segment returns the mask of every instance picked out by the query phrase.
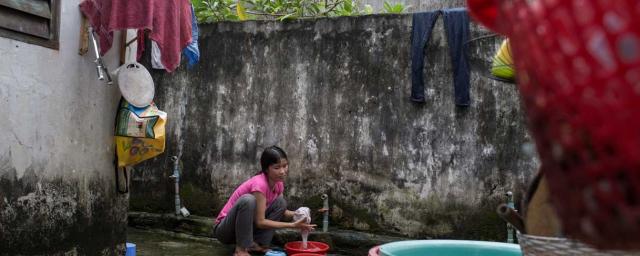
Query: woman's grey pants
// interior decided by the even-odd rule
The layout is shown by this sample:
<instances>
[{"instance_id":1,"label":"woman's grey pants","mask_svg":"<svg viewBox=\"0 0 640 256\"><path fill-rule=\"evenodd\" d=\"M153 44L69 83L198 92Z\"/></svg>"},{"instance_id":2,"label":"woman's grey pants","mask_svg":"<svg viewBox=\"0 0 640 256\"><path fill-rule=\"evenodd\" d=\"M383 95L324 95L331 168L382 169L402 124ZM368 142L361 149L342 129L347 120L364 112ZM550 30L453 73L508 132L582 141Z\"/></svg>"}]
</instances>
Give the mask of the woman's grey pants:
<instances>
[{"instance_id":1,"label":"woman's grey pants","mask_svg":"<svg viewBox=\"0 0 640 256\"><path fill-rule=\"evenodd\" d=\"M250 194L245 194L238 199L227 215L221 222L214 226L214 237L224 244L235 244L240 247L247 248L251 247L254 241L261 246L268 246L271 242L274 233L274 229L258 229L255 225L254 220L256 205L256 197ZM286 208L286 202L281 194L266 210L264 218L275 221L280 221L284 215Z\"/></svg>"}]
</instances>

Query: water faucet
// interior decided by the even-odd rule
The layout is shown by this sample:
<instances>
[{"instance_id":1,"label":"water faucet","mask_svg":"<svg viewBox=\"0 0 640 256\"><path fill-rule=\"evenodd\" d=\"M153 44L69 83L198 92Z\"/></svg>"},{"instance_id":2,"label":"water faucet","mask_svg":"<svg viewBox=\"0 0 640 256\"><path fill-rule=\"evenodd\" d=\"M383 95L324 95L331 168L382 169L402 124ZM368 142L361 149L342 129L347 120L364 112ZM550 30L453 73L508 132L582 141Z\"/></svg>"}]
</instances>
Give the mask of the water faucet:
<instances>
[{"instance_id":1,"label":"water faucet","mask_svg":"<svg viewBox=\"0 0 640 256\"><path fill-rule=\"evenodd\" d=\"M175 185L175 214L178 216L182 215L183 217L187 217L191 214L189 212L185 207L181 207L181 202L179 192L179 183L180 177L179 166L179 158L176 156L172 156L170 159L174 162L173 169L173 174L169 177L174 179Z\"/></svg>"},{"instance_id":2,"label":"water faucet","mask_svg":"<svg viewBox=\"0 0 640 256\"><path fill-rule=\"evenodd\" d=\"M507 223L507 243L514 243L514 239L513 235L514 229L512 225L508 222ZM515 210L515 208L513 198L513 193L510 191L509 190L506 194L507 200L507 206L510 208Z\"/></svg>"},{"instance_id":3,"label":"water faucet","mask_svg":"<svg viewBox=\"0 0 640 256\"><path fill-rule=\"evenodd\" d=\"M328 203L329 198L327 194L323 194L322 193L321 198L323 201L323 206L322 211L323 209L323 215L322 228L323 232L328 232L329 218L329 201Z\"/></svg>"},{"instance_id":4,"label":"water faucet","mask_svg":"<svg viewBox=\"0 0 640 256\"><path fill-rule=\"evenodd\" d=\"M177 156L173 156L169 158L174 162L173 169L173 174L169 177L172 178L179 179L179 160Z\"/></svg>"},{"instance_id":5,"label":"water faucet","mask_svg":"<svg viewBox=\"0 0 640 256\"><path fill-rule=\"evenodd\" d=\"M101 81L106 80L107 84L113 84L113 81L105 64L101 56L100 55L100 51L98 43L95 34L94 30L92 27L88 27L87 29L91 39L96 57L95 61L98 79L99 80Z\"/></svg>"}]
</instances>

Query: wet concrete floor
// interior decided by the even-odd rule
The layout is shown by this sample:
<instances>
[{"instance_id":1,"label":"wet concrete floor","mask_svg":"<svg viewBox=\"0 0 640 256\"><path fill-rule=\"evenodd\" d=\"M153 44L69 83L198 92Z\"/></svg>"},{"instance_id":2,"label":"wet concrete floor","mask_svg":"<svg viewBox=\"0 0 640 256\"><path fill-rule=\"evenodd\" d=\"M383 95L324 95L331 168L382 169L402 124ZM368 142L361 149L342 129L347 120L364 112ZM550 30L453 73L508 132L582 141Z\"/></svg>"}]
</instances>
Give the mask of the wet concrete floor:
<instances>
[{"instance_id":1,"label":"wet concrete floor","mask_svg":"<svg viewBox=\"0 0 640 256\"><path fill-rule=\"evenodd\" d=\"M136 244L136 256L174 256L178 255L187 256L215 256L232 255L233 249L218 242L213 239L201 238L199 239L194 237L190 238L184 235L180 235L170 232L163 232L152 230L146 230L133 228L129 227L127 234L127 242Z\"/></svg>"},{"instance_id":2,"label":"wet concrete floor","mask_svg":"<svg viewBox=\"0 0 640 256\"><path fill-rule=\"evenodd\" d=\"M143 256L223 256L232 255L234 247L231 245L224 245L214 239L200 237L179 233L161 230L149 230L129 227L127 234L127 242L136 244L136 256ZM327 254L329 256L343 256L366 255L366 252L358 252L344 251L340 250ZM255 255L262 255L260 254L252 254Z\"/></svg>"}]
</instances>

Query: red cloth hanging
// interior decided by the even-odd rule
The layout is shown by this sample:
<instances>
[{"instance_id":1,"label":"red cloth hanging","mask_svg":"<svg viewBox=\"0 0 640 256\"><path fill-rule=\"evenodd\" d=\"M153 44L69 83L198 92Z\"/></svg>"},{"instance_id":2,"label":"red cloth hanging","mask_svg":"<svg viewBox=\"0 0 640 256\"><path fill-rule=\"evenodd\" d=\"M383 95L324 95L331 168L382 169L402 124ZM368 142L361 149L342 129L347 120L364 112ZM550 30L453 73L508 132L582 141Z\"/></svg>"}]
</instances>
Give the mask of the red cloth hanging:
<instances>
[{"instance_id":1,"label":"red cloth hanging","mask_svg":"<svg viewBox=\"0 0 640 256\"><path fill-rule=\"evenodd\" d=\"M129 29L149 30L151 39L157 43L162 53L161 60L167 71L171 72L177 68L180 62L180 56L182 49L190 43L192 38L191 31L191 6L189 0L85 0L80 5L80 10L87 18L99 37L101 54L105 54L111 47L113 42L113 31ZM144 49L143 45L138 46L138 59Z\"/></svg>"}]
</instances>

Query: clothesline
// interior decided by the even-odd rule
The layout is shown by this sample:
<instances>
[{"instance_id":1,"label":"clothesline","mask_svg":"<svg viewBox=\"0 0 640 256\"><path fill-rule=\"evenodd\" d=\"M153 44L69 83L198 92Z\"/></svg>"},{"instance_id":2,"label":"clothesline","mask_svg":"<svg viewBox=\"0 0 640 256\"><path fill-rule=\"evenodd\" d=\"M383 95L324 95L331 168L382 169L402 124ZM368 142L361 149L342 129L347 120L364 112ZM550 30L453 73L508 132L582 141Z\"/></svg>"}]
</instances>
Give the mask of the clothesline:
<instances>
[{"instance_id":1,"label":"clothesline","mask_svg":"<svg viewBox=\"0 0 640 256\"><path fill-rule=\"evenodd\" d=\"M127 43L126 41L125 47L127 47L134 42L138 40L138 36L135 37L129 41Z\"/></svg>"}]
</instances>

